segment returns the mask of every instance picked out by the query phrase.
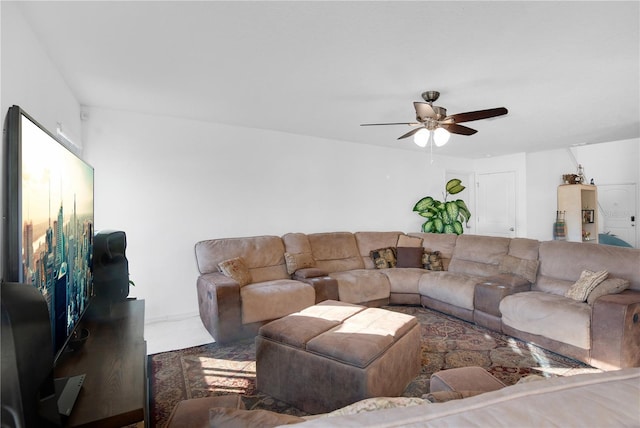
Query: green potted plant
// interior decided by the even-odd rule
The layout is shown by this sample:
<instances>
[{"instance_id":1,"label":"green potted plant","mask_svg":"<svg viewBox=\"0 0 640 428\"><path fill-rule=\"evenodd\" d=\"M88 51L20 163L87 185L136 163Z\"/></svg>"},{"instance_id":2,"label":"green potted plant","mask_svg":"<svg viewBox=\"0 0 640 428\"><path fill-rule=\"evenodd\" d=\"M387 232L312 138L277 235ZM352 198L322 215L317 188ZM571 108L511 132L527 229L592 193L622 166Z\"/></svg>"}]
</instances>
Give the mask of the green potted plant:
<instances>
[{"instance_id":1,"label":"green potted plant","mask_svg":"<svg viewBox=\"0 0 640 428\"><path fill-rule=\"evenodd\" d=\"M455 178L447 182L445 187L444 202L439 201L430 196L423 197L415 205L413 210L426 219L422 226L422 231L426 233L454 233L458 235L463 234L463 222L467 225L471 215L464 201L460 199L453 201L447 201L447 196L459 193L465 189L460 180Z\"/></svg>"}]
</instances>

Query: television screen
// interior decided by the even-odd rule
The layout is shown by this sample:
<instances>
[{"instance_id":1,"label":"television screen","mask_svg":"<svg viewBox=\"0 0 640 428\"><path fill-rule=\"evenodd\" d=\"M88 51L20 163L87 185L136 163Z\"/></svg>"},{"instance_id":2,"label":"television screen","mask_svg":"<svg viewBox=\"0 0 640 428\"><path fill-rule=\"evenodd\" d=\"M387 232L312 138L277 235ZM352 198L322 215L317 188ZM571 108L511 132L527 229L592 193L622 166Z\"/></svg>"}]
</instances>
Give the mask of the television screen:
<instances>
[{"instance_id":1,"label":"television screen","mask_svg":"<svg viewBox=\"0 0 640 428\"><path fill-rule=\"evenodd\" d=\"M6 134L6 205L5 254L4 281L30 284L38 289L45 298L49 310L54 351L57 357L87 307L93 292L91 268L93 251L93 213L94 169L62 145L59 141L19 107L14 105L8 112Z\"/></svg>"}]
</instances>

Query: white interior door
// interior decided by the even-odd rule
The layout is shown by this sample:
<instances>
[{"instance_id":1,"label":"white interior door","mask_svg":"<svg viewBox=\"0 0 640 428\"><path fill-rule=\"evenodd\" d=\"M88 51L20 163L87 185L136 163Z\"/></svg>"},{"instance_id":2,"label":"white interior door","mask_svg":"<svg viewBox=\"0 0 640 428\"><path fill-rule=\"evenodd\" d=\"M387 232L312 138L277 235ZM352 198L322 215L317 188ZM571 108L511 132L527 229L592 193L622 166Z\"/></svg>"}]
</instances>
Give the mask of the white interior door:
<instances>
[{"instance_id":1,"label":"white interior door","mask_svg":"<svg viewBox=\"0 0 640 428\"><path fill-rule=\"evenodd\" d=\"M509 171L507 172L477 174L477 202L476 206L477 212L477 234L491 236L512 237L516 237L516 197L515 193L516 183L515 171Z\"/></svg>"},{"instance_id":2,"label":"white interior door","mask_svg":"<svg viewBox=\"0 0 640 428\"><path fill-rule=\"evenodd\" d=\"M637 242L636 226L637 206L637 195L636 184L622 184L618 185L598 185L598 200L602 215L602 233L610 233L625 241L634 247L638 249Z\"/></svg>"}]
</instances>

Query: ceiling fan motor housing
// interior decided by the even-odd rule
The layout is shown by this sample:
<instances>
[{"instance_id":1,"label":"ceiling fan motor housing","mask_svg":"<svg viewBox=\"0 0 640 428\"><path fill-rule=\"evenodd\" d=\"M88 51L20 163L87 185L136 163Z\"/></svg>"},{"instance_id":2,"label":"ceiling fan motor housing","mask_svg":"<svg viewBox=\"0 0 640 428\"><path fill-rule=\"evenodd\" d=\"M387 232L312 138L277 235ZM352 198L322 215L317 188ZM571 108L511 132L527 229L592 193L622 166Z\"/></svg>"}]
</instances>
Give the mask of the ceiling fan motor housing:
<instances>
[{"instance_id":1,"label":"ceiling fan motor housing","mask_svg":"<svg viewBox=\"0 0 640 428\"><path fill-rule=\"evenodd\" d=\"M417 113L416 118L419 122L424 123L428 122L430 120L439 121L443 120L446 116L447 112L446 108L431 105L432 110L435 114L435 116L421 116Z\"/></svg>"},{"instance_id":2,"label":"ceiling fan motor housing","mask_svg":"<svg viewBox=\"0 0 640 428\"><path fill-rule=\"evenodd\" d=\"M435 102L439 97L440 95L441 94L437 91L426 91L421 94L421 95L424 100L429 103Z\"/></svg>"}]
</instances>

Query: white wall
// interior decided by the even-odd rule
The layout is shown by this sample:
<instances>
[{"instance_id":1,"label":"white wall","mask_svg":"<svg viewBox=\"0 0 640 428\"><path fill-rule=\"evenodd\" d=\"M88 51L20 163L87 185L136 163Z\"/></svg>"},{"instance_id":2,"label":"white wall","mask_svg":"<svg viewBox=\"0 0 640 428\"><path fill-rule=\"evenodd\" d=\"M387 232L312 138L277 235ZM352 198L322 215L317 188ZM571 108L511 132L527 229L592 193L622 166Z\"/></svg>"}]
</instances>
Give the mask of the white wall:
<instances>
[{"instance_id":1,"label":"white wall","mask_svg":"<svg viewBox=\"0 0 640 428\"><path fill-rule=\"evenodd\" d=\"M0 1L1 14L0 19L0 103L2 123L4 128L7 111L13 105L18 105L49 131L55 134L57 125L60 122L65 133L73 139L75 144L81 147L80 137L81 133L80 105L30 28L24 20L22 15L14 3ZM0 176L4 182L4 151L0 165ZM0 227L0 242L3 242L4 227ZM0 205L4 214L4 198L0 198ZM0 246L0 261L4 259L2 246ZM73 151L80 154L75 148Z\"/></svg>"},{"instance_id":2,"label":"white wall","mask_svg":"<svg viewBox=\"0 0 640 428\"><path fill-rule=\"evenodd\" d=\"M564 173L575 172L575 161L568 150L513 155L473 161L435 156L432 164L427 152L421 153L171 118L151 116L91 108L88 122L80 122L80 105L14 4L0 1L1 37L0 97L3 122L9 105L18 104L53 133L59 122L77 145L84 146L84 158L96 168L96 229L121 229L128 233L131 278L137 283L131 294L147 300L146 320L177 317L197 313L195 288L196 272L193 247L196 241L216 237L342 230L418 230L422 221L410 208L422 196L442 194L446 172L493 172L516 170L518 194L527 195L517 200L518 235L543 240L551 239L556 207L556 189ZM635 140L574 148L574 157L583 164L588 178L594 177L597 185L621 181L639 183L640 141ZM472 214L475 201L467 201Z\"/></svg>"},{"instance_id":3,"label":"white wall","mask_svg":"<svg viewBox=\"0 0 640 428\"><path fill-rule=\"evenodd\" d=\"M444 170L453 167L470 169L471 161L438 157L431 163L428 153L407 151L187 120L94 108L89 110L84 135L86 159L96 168L95 196L96 230L111 229L125 230L128 238L127 256L129 260L131 278L136 284L131 294L145 299L148 321L197 313L196 282L197 274L193 247L197 241L211 238L301 232L383 230L419 231L422 219L411 211L416 201L428 194L439 195L444 187Z\"/></svg>"},{"instance_id":4,"label":"white wall","mask_svg":"<svg viewBox=\"0 0 640 428\"><path fill-rule=\"evenodd\" d=\"M1 107L3 121L9 107L19 105L43 126L55 135L57 123L61 124L64 132L79 146L83 146L80 140L81 133L80 104L62 77L37 38L28 25L14 2L0 2L1 14L1 88Z\"/></svg>"},{"instance_id":5,"label":"white wall","mask_svg":"<svg viewBox=\"0 0 640 428\"><path fill-rule=\"evenodd\" d=\"M572 149L576 161L583 166L587 182L593 178L596 185L631 183L637 183L640 177L640 170L638 162L638 158L640 151L640 139L625 140L607 143L579 146Z\"/></svg>"},{"instance_id":6,"label":"white wall","mask_svg":"<svg viewBox=\"0 0 640 428\"><path fill-rule=\"evenodd\" d=\"M640 168L638 168L640 156L640 138L606 143L580 146L568 149L529 153L526 156L527 189L526 193L528 216L528 237L541 240L548 240L553 239L553 224L555 220L557 205L557 186L562 184L562 174L577 173L577 164L582 164L588 183L592 177L596 185L630 183L640 183ZM637 198L640 202L640 193Z\"/></svg>"}]
</instances>

